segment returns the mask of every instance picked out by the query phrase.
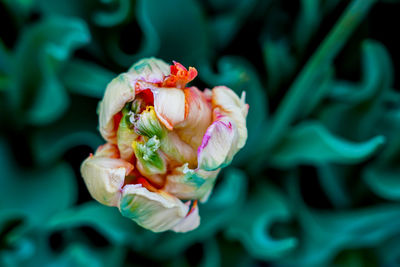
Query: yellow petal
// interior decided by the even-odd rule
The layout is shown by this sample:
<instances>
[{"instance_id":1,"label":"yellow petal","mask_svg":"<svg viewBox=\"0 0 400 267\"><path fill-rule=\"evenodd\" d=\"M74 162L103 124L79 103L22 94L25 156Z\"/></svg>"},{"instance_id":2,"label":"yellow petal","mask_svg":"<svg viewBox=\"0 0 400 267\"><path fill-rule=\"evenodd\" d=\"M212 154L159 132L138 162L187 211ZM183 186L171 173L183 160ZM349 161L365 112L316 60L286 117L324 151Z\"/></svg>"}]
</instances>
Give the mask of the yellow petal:
<instances>
[{"instance_id":1,"label":"yellow petal","mask_svg":"<svg viewBox=\"0 0 400 267\"><path fill-rule=\"evenodd\" d=\"M106 145L99 148L95 155L96 156L91 156L84 161L81 166L81 173L84 179L84 181L92 197L102 204L110 206L118 206L119 200L121 195L120 190L124 183L125 177L133 168L131 164L121 159L108 157L114 153L112 146Z\"/></svg>"},{"instance_id":2,"label":"yellow petal","mask_svg":"<svg viewBox=\"0 0 400 267\"><path fill-rule=\"evenodd\" d=\"M185 218L189 210L189 208L178 199L173 196L163 192L150 192L148 189L138 184L136 185L126 185L123 190L119 208L122 215L131 219L138 223L141 226L154 232L160 232L170 230Z\"/></svg>"}]
</instances>

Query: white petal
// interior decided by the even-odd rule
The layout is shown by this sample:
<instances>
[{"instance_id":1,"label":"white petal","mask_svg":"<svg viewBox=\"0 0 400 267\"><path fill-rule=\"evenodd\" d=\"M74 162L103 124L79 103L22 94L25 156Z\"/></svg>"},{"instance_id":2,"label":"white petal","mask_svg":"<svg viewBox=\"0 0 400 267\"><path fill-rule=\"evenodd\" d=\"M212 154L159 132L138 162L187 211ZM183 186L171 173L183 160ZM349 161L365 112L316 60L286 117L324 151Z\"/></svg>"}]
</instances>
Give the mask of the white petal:
<instances>
[{"instance_id":1,"label":"white petal","mask_svg":"<svg viewBox=\"0 0 400 267\"><path fill-rule=\"evenodd\" d=\"M238 149L242 148L246 142L247 138L246 118L248 111L248 106L245 102L245 93L243 93L241 99L230 89L224 86L217 86L212 89L212 102L213 108L219 107L222 114L227 116L231 118L235 123L238 129L239 135L237 146Z\"/></svg>"},{"instance_id":2,"label":"white petal","mask_svg":"<svg viewBox=\"0 0 400 267\"><path fill-rule=\"evenodd\" d=\"M110 143L106 143L106 144L99 146L96 151L95 154L96 157L102 157L115 158L119 158L119 153L118 149L115 145Z\"/></svg>"},{"instance_id":3,"label":"white petal","mask_svg":"<svg viewBox=\"0 0 400 267\"><path fill-rule=\"evenodd\" d=\"M155 111L159 120L171 131L175 125L181 122L185 119L185 95L183 90L174 88L158 88L152 90L154 97L154 105Z\"/></svg>"},{"instance_id":4,"label":"white petal","mask_svg":"<svg viewBox=\"0 0 400 267\"><path fill-rule=\"evenodd\" d=\"M133 101L135 97L135 90L133 77L128 74L125 73L121 74L110 82L107 87L103 99L99 105L99 124L100 132L104 139L116 145L117 141L116 134L116 130L114 124L114 115L121 111L124 106L127 102Z\"/></svg>"},{"instance_id":5,"label":"white petal","mask_svg":"<svg viewBox=\"0 0 400 267\"><path fill-rule=\"evenodd\" d=\"M200 219L198 206L196 204L196 207L183 219L174 227L171 229L176 232L181 232L181 233L190 231L196 229L200 224Z\"/></svg>"},{"instance_id":6,"label":"white petal","mask_svg":"<svg viewBox=\"0 0 400 267\"><path fill-rule=\"evenodd\" d=\"M100 152L93 156L91 156L84 161L81 166L81 173L84 179L84 181L92 197L102 204L110 206L117 206L120 198L120 190L124 183L125 177L133 168L131 164L123 160L115 158L106 157L105 155L110 154L110 146L104 146L99 148Z\"/></svg>"},{"instance_id":7,"label":"white petal","mask_svg":"<svg viewBox=\"0 0 400 267\"><path fill-rule=\"evenodd\" d=\"M152 57L150 58L146 58L141 60L136 63L130 68L128 72L137 75L137 79L151 83L158 83L163 82L165 77L170 75L170 65L159 59Z\"/></svg>"},{"instance_id":8,"label":"white petal","mask_svg":"<svg viewBox=\"0 0 400 267\"><path fill-rule=\"evenodd\" d=\"M123 73L121 74L110 82L107 87L103 99L99 105L99 126L102 136L109 142L116 144L116 129L114 127L114 115L121 111L125 104L134 100L135 96L135 88L137 81L141 81L149 83L158 83L163 81L166 76L170 75L170 66L166 63L164 61L153 58L146 58L134 64L127 73Z\"/></svg>"},{"instance_id":9,"label":"white petal","mask_svg":"<svg viewBox=\"0 0 400 267\"><path fill-rule=\"evenodd\" d=\"M180 123L175 126L174 129L182 140L196 149L200 146L203 137L208 127L211 123L212 119L212 114L211 103L207 100L205 95L195 87L194 87L184 89L185 94L185 98L187 107L187 113L185 119Z\"/></svg>"},{"instance_id":10,"label":"white petal","mask_svg":"<svg viewBox=\"0 0 400 267\"><path fill-rule=\"evenodd\" d=\"M180 164L189 163L189 166L194 168L197 164L196 151L193 147L189 145L180 139L178 135L173 131L168 131L167 136L161 139L161 149L166 155L169 159L176 162Z\"/></svg>"},{"instance_id":11,"label":"white petal","mask_svg":"<svg viewBox=\"0 0 400 267\"><path fill-rule=\"evenodd\" d=\"M238 138L237 129L234 122L230 118L226 116L219 116L211 125L207 130L204 136L203 141L201 145L198 150L198 168L209 171L212 171L225 166L230 163L234 155L237 151L237 144Z\"/></svg>"},{"instance_id":12,"label":"white petal","mask_svg":"<svg viewBox=\"0 0 400 267\"><path fill-rule=\"evenodd\" d=\"M122 215L131 219L138 223L141 226L154 232L160 232L170 230L180 222L187 215L189 208L178 199L173 196L161 191L157 192L151 192L140 185L126 185L123 190L119 208Z\"/></svg>"}]
</instances>

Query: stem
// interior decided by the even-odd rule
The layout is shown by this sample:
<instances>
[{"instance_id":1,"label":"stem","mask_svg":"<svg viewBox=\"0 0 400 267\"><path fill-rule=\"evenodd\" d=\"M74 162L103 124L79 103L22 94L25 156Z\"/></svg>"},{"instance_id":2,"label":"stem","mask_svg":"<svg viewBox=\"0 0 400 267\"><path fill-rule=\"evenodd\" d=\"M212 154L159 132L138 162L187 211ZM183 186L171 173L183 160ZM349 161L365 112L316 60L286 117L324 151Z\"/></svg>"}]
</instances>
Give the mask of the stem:
<instances>
[{"instance_id":1,"label":"stem","mask_svg":"<svg viewBox=\"0 0 400 267\"><path fill-rule=\"evenodd\" d=\"M348 39L351 34L363 19L376 0L353 0L349 5L339 20L331 31L309 60L294 82L275 113L270 129L267 130L267 135L261 144L260 149L260 153L264 153L269 150L278 143L291 123L295 118L297 113L301 110L302 105L307 102L306 97L314 91L313 85L315 81L321 74L321 70L325 69L331 65L333 61Z\"/></svg>"}]
</instances>

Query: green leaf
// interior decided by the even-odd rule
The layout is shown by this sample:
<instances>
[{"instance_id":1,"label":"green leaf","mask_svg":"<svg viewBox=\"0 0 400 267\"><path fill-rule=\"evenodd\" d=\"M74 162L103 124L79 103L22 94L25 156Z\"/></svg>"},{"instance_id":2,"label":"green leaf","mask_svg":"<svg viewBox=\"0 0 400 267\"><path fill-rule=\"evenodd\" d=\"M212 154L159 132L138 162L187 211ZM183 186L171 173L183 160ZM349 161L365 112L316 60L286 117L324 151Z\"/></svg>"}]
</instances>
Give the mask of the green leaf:
<instances>
[{"instance_id":1,"label":"green leaf","mask_svg":"<svg viewBox=\"0 0 400 267\"><path fill-rule=\"evenodd\" d=\"M95 229L104 236L111 242L117 245L120 244L130 245L137 250L143 249L150 245L157 236L157 235L138 226L132 221L122 216L116 207L108 207L93 201L63 211L62 213L58 213L49 220L45 226L50 231L59 231L65 229L69 229L84 226L89 226Z\"/></svg>"},{"instance_id":2,"label":"green leaf","mask_svg":"<svg viewBox=\"0 0 400 267\"><path fill-rule=\"evenodd\" d=\"M322 17L321 6L321 1L305 0L300 0L300 10L299 15L295 24L295 30L294 32L295 42L299 50L303 51L320 24Z\"/></svg>"},{"instance_id":3,"label":"green leaf","mask_svg":"<svg viewBox=\"0 0 400 267\"><path fill-rule=\"evenodd\" d=\"M231 238L239 240L245 247L248 252L254 257L259 259L268 260L282 258L298 246L298 239L292 236L279 239L272 237L269 233L273 224L277 222L283 222L289 220L291 216L291 212L288 205L279 189L261 182L257 187L257 189L246 203L242 211L232 222L226 229L226 235Z\"/></svg>"},{"instance_id":4,"label":"green leaf","mask_svg":"<svg viewBox=\"0 0 400 267\"><path fill-rule=\"evenodd\" d=\"M74 93L99 99L103 97L105 89L107 85L116 75L110 71L107 70L93 63L77 59L67 62L63 70L63 74L61 78L63 83L67 89Z\"/></svg>"},{"instance_id":5,"label":"green leaf","mask_svg":"<svg viewBox=\"0 0 400 267\"><path fill-rule=\"evenodd\" d=\"M393 82L393 68L389 53L383 45L373 40L365 40L362 45L362 79L361 83L355 85L345 81L340 81L332 88L330 97L345 102L355 104L366 101L370 101L379 94L381 94L389 89Z\"/></svg>"},{"instance_id":6,"label":"green leaf","mask_svg":"<svg viewBox=\"0 0 400 267\"><path fill-rule=\"evenodd\" d=\"M22 170L12 159L11 154L4 141L0 139L0 161L2 164L2 175L0 178L0 210L14 212L21 215L29 225L40 225L54 214L72 205L76 197L76 187L73 170L63 162L54 166L49 166L42 170Z\"/></svg>"},{"instance_id":7,"label":"green leaf","mask_svg":"<svg viewBox=\"0 0 400 267\"><path fill-rule=\"evenodd\" d=\"M157 34L160 46L164 49L158 51L157 55L167 61L176 60L186 65L192 66L198 64L199 60L207 58L207 53L206 49L207 45L205 22L205 18L200 8L200 4L193 0L173 0L169 1L143 0L139 4L142 8L142 16L146 16L146 19L149 20ZM171 38L171 27L173 27L173 33L175 38Z\"/></svg>"},{"instance_id":8,"label":"green leaf","mask_svg":"<svg viewBox=\"0 0 400 267\"><path fill-rule=\"evenodd\" d=\"M36 128L30 132L30 144L34 158L34 162L40 166L47 166L61 159L64 154L70 149L80 145L89 146L95 151L98 146L104 143L104 140L102 139L97 131L97 121L98 121L96 112L97 100L88 98L78 97L71 96L71 107L67 113L55 123L53 123L45 127Z\"/></svg>"},{"instance_id":9,"label":"green leaf","mask_svg":"<svg viewBox=\"0 0 400 267\"><path fill-rule=\"evenodd\" d=\"M93 19L96 24L101 26L110 27L115 26L122 23L125 19L126 20L130 13L132 6L131 8L132 2L129 0L119 0L117 1L117 5L118 7L113 11L109 12L101 11L96 12L98 13L93 14ZM105 0L101 1L106 3L109 1Z\"/></svg>"},{"instance_id":10,"label":"green leaf","mask_svg":"<svg viewBox=\"0 0 400 267\"><path fill-rule=\"evenodd\" d=\"M138 23L143 33L143 40L140 45L139 51L134 54L126 54L119 46L119 37L117 33L106 40L107 46L114 61L118 64L127 67L131 66L133 62L137 61L144 57L156 56L163 59L168 62L175 60L180 62L185 65L196 66L201 61L208 58L208 44L205 19L200 7L199 3L193 0L175 0L167 1L145 0L138 1L135 9Z\"/></svg>"},{"instance_id":11,"label":"green leaf","mask_svg":"<svg viewBox=\"0 0 400 267\"><path fill-rule=\"evenodd\" d=\"M383 46L376 42L367 40L363 42L362 50L363 54L363 70L361 82L357 84L341 81L332 83L330 99L335 101L329 102L325 102L324 106L320 106L320 111L317 116L323 121L324 125L341 135L356 141L364 140L370 138L378 133L388 136L390 133L387 126L383 125L383 122L387 121L388 115L387 111L389 106L397 104L388 104L388 98L394 99L392 90L390 88L393 82L392 65L389 54ZM394 124L388 128L393 128ZM389 139L387 143L392 143Z\"/></svg>"},{"instance_id":12,"label":"green leaf","mask_svg":"<svg viewBox=\"0 0 400 267\"><path fill-rule=\"evenodd\" d=\"M69 98L62 85L58 77L62 63L66 61L75 49L89 42L90 38L89 31L84 21L76 19L68 19L60 17L49 17L28 28L20 40L17 46L13 68L12 84L13 88L7 91L11 106L17 116L24 116L25 123L43 125L58 119L67 109L69 102Z\"/></svg>"},{"instance_id":13,"label":"green leaf","mask_svg":"<svg viewBox=\"0 0 400 267\"><path fill-rule=\"evenodd\" d=\"M300 194L299 184L297 179L291 179L288 184L290 194L292 198L291 204L297 212L301 230L302 245L288 257L282 259L282 264L292 266L328 266L337 253L346 249L369 247L380 244L389 238L400 234L400 210L398 204L384 204L363 208L347 210L331 211L328 212L315 210L306 206Z\"/></svg>"},{"instance_id":14,"label":"green leaf","mask_svg":"<svg viewBox=\"0 0 400 267\"><path fill-rule=\"evenodd\" d=\"M266 66L268 78L267 83L268 92L271 94L275 94L278 88L292 76L295 70L296 65L295 56L291 54L289 43L287 40L266 40L263 44L263 48L264 62Z\"/></svg>"},{"instance_id":15,"label":"green leaf","mask_svg":"<svg viewBox=\"0 0 400 267\"><path fill-rule=\"evenodd\" d=\"M363 176L364 180L371 190L376 194L386 199L396 201L400 200L400 188L399 169L387 168L373 166L368 168L364 172Z\"/></svg>"},{"instance_id":16,"label":"green leaf","mask_svg":"<svg viewBox=\"0 0 400 267\"><path fill-rule=\"evenodd\" d=\"M325 193L330 200L333 206L339 208L343 208L351 206L351 192L348 192L349 188L346 187L346 181L351 178L346 173L343 166L339 166L334 164L321 164L317 167L319 182Z\"/></svg>"},{"instance_id":17,"label":"green leaf","mask_svg":"<svg viewBox=\"0 0 400 267\"><path fill-rule=\"evenodd\" d=\"M314 88L314 84L329 67L336 56L342 48L356 27L364 18L372 5L377 0L353 0L325 39L303 68L282 101L275 114L267 136L261 142L258 149L260 154L264 153L278 144L284 133L299 113L307 98L312 92ZM259 160L257 164L262 163Z\"/></svg>"},{"instance_id":18,"label":"green leaf","mask_svg":"<svg viewBox=\"0 0 400 267\"><path fill-rule=\"evenodd\" d=\"M213 44L219 49L226 47L230 43L240 30L245 21L247 17L253 15L258 1L252 0L237 0L235 1L228 1L224 3L224 1L212 1L211 4L214 5L214 8L220 8L225 5L230 10L228 11L213 17L209 21L212 39Z\"/></svg>"},{"instance_id":19,"label":"green leaf","mask_svg":"<svg viewBox=\"0 0 400 267\"><path fill-rule=\"evenodd\" d=\"M378 136L362 143L357 143L345 140L332 134L320 124L316 122L305 122L295 127L283 137L282 143L275 148L269 156L269 162L274 165L286 168L295 166L299 164L308 164L333 163L352 164L360 162L366 159L376 152L379 147L384 144L385 138L382 136Z\"/></svg>"}]
</instances>

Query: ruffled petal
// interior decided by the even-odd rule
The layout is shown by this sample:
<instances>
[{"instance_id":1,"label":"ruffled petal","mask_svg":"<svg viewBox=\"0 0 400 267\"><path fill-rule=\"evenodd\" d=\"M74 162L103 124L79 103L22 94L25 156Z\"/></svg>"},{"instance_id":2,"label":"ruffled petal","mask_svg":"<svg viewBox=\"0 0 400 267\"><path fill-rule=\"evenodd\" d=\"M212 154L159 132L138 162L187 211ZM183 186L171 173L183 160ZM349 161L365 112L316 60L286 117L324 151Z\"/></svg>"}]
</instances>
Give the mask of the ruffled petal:
<instances>
[{"instance_id":1,"label":"ruffled petal","mask_svg":"<svg viewBox=\"0 0 400 267\"><path fill-rule=\"evenodd\" d=\"M81 173L84 179L84 181L92 197L102 204L110 206L118 206L120 195L120 190L124 183L125 178L133 169L133 165L123 160L114 157L116 154L116 148L109 144L98 148L95 156L91 156L84 161L81 166Z\"/></svg>"},{"instance_id":2,"label":"ruffled petal","mask_svg":"<svg viewBox=\"0 0 400 267\"><path fill-rule=\"evenodd\" d=\"M218 108L213 111L214 112L216 119L208 128L203 138L202 143L198 149L198 168L209 171L212 171L225 166L229 164L237 151L238 132L234 121L227 116L220 115Z\"/></svg>"},{"instance_id":3,"label":"ruffled petal","mask_svg":"<svg viewBox=\"0 0 400 267\"><path fill-rule=\"evenodd\" d=\"M161 139L161 144L160 149L165 153L169 160L178 164L179 165L186 163L188 163L190 167L194 167L197 165L196 150L191 146L186 143L180 139L176 132L168 132L166 136Z\"/></svg>"},{"instance_id":4,"label":"ruffled petal","mask_svg":"<svg viewBox=\"0 0 400 267\"><path fill-rule=\"evenodd\" d=\"M174 64L170 66L170 68L171 74L165 80L162 85L164 87L185 88L186 84L193 80L197 75L198 74L196 69L190 66L188 71L183 65L179 63L174 61Z\"/></svg>"},{"instance_id":5,"label":"ruffled petal","mask_svg":"<svg viewBox=\"0 0 400 267\"><path fill-rule=\"evenodd\" d=\"M217 176L219 172L219 169L214 171L207 171L200 169L190 169L187 163L181 166L174 169L172 173L168 175L166 179L166 183L163 190L172 194L181 199L201 199L202 201L206 201L208 196L214 185Z\"/></svg>"},{"instance_id":6,"label":"ruffled petal","mask_svg":"<svg viewBox=\"0 0 400 267\"><path fill-rule=\"evenodd\" d=\"M184 121L183 121L175 126L174 129L182 140L196 149L200 146L203 137L208 127L211 123L212 119L212 113L211 104L206 98L200 90L194 87L184 89L186 104L186 113Z\"/></svg>"},{"instance_id":7,"label":"ruffled petal","mask_svg":"<svg viewBox=\"0 0 400 267\"><path fill-rule=\"evenodd\" d=\"M237 129L238 127L239 136L237 144L237 148L238 150L243 147L247 139L247 134L246 119L248 111L249 106L245 102L245 92L243 92L240 99L232 90L227 87L223 86L217 86L212 89L212 104L213 108L217 108L217 107L221 110L221 114L225 115L231 118L235 122Z\"/></svg>"},{"instance_id":8,"label":"ruffled petal","mask_svg":"<svg viewBox=\"0 0 400 267\"><path fill-rule=\"evenodd\" d=\"M121 111L126 103L134 100L135 96L135 89L133 77L128 74L125 73L121 74L110 82L107 87L102 101L99 104L99 124L100 132L104 139L116 145L117 141L116 133L119 121L114 121L114 116Z\"/></svg>"},{"instance_id":9,"label":"ruffled petal","mask_svg":"<svg viewBox=\"0 0 400 267\"><path fill-rule=\"evenodd\" d=\"M189 212L187 216L183 219L175 226L172 229L173 231L178 232L187 232L196 229L200 224L199 208L198 207L196 203Z\"/></svg>"},{"instance_id":10,"label":"ruffled petal","mask_svg":"<svg viewBox=\"0 0 400 267\"><path fill-rule=\"evenodd\" d=\"M99 105L99 124L100 132L107 141L115 144L117 143L116 136L117 127L119 122L115 123L114 118L122 109L126 103L135 100L136 84L139 81L150 83L159 83L163 81L166 76L170 75L170 66L163 61L153 58L147 58L142 60L141 60L132 66L127 73L123 73L121 74L110 82L107 87L103 99Z\"/></svg>"},{"instance_id":11,"label":"ruffled petal","mask_svg":"<svg viewBox=\"0 0 400 267\"><path fill-rule=\"evenodd\" d=\"M175 88L156 88L152 90L154 97L154 105L155 111L159 120L164 124L167 129L172 130L175 125L181 122L185 119L185 95L183 90Z\"/></svg>"},{"instance_id":12,"label":"ruffled petal","mask_svg":"<svg viewBox=\"0 0 400 267\"><path fill-rule=\"evenodd\" d=\"M161 191L153 192L150 191L146 188L139 184L135 185L126 185L123 190L119 208L122 215L133 220L141 226L154 232L160 232L170 230L185 218L190 208L184 204L177 198L167 193Z\"/></svg>"},{"instance_id":13,"label":"ruffled petal","mask_svg":"<svg viewBox=\"0 0 400 267\"><path fill-rule=\"evenodd\" d=\"M165 78L171 74L170 69L170 65L166 63L162 60L153 57L149 58L146 58L139 61L132 66L127 72L136 76L135 79L155 84L163 82Z\"/></svg>"},{"instance_id":14,"label":"ruffled petal","mask_svg":"<svg viewBox=\"0 0 400 267\"><path fill-rule=\"evenodd\" d=\"M135 124L135 131L139 134L148 138L153 138L155 135L160 141L160 147L163 152L167 155L170 160L183 164L185 162L189 162L191 166L195 166L197 162L196 159L195 149L180 139L177 133L169 131L160 123L156 115L153 107L149 107L140 114L139 118Z\"/></svg>"},{"instance_id":15,"label":"ruffled petal","mask_svg":"<svg viewBox=\"0 0 400 267\"><path fill-rule=\"evenodd\" d=\"M96 151L95 154L96 157L102 157L115 158L119 158L120 156L119 150L118 149L115 145L110 143L106 143L106 144L99 146Z\"/></svg>"},{"instance_id":16,"label":"ruffled petal","mask_svg":"<svg viewBox=\"0 0 400 267\"><path fill-rule=\"evenodd\" d=\"M138 120L135 123L135 131L139 134L146 137L150 138L154 136L156 136L160 139L164 137L167 133L167 130L162 125L159 121L153 107L152 106L148 106L139 116Z\"/></svg>"}]
</instances>

